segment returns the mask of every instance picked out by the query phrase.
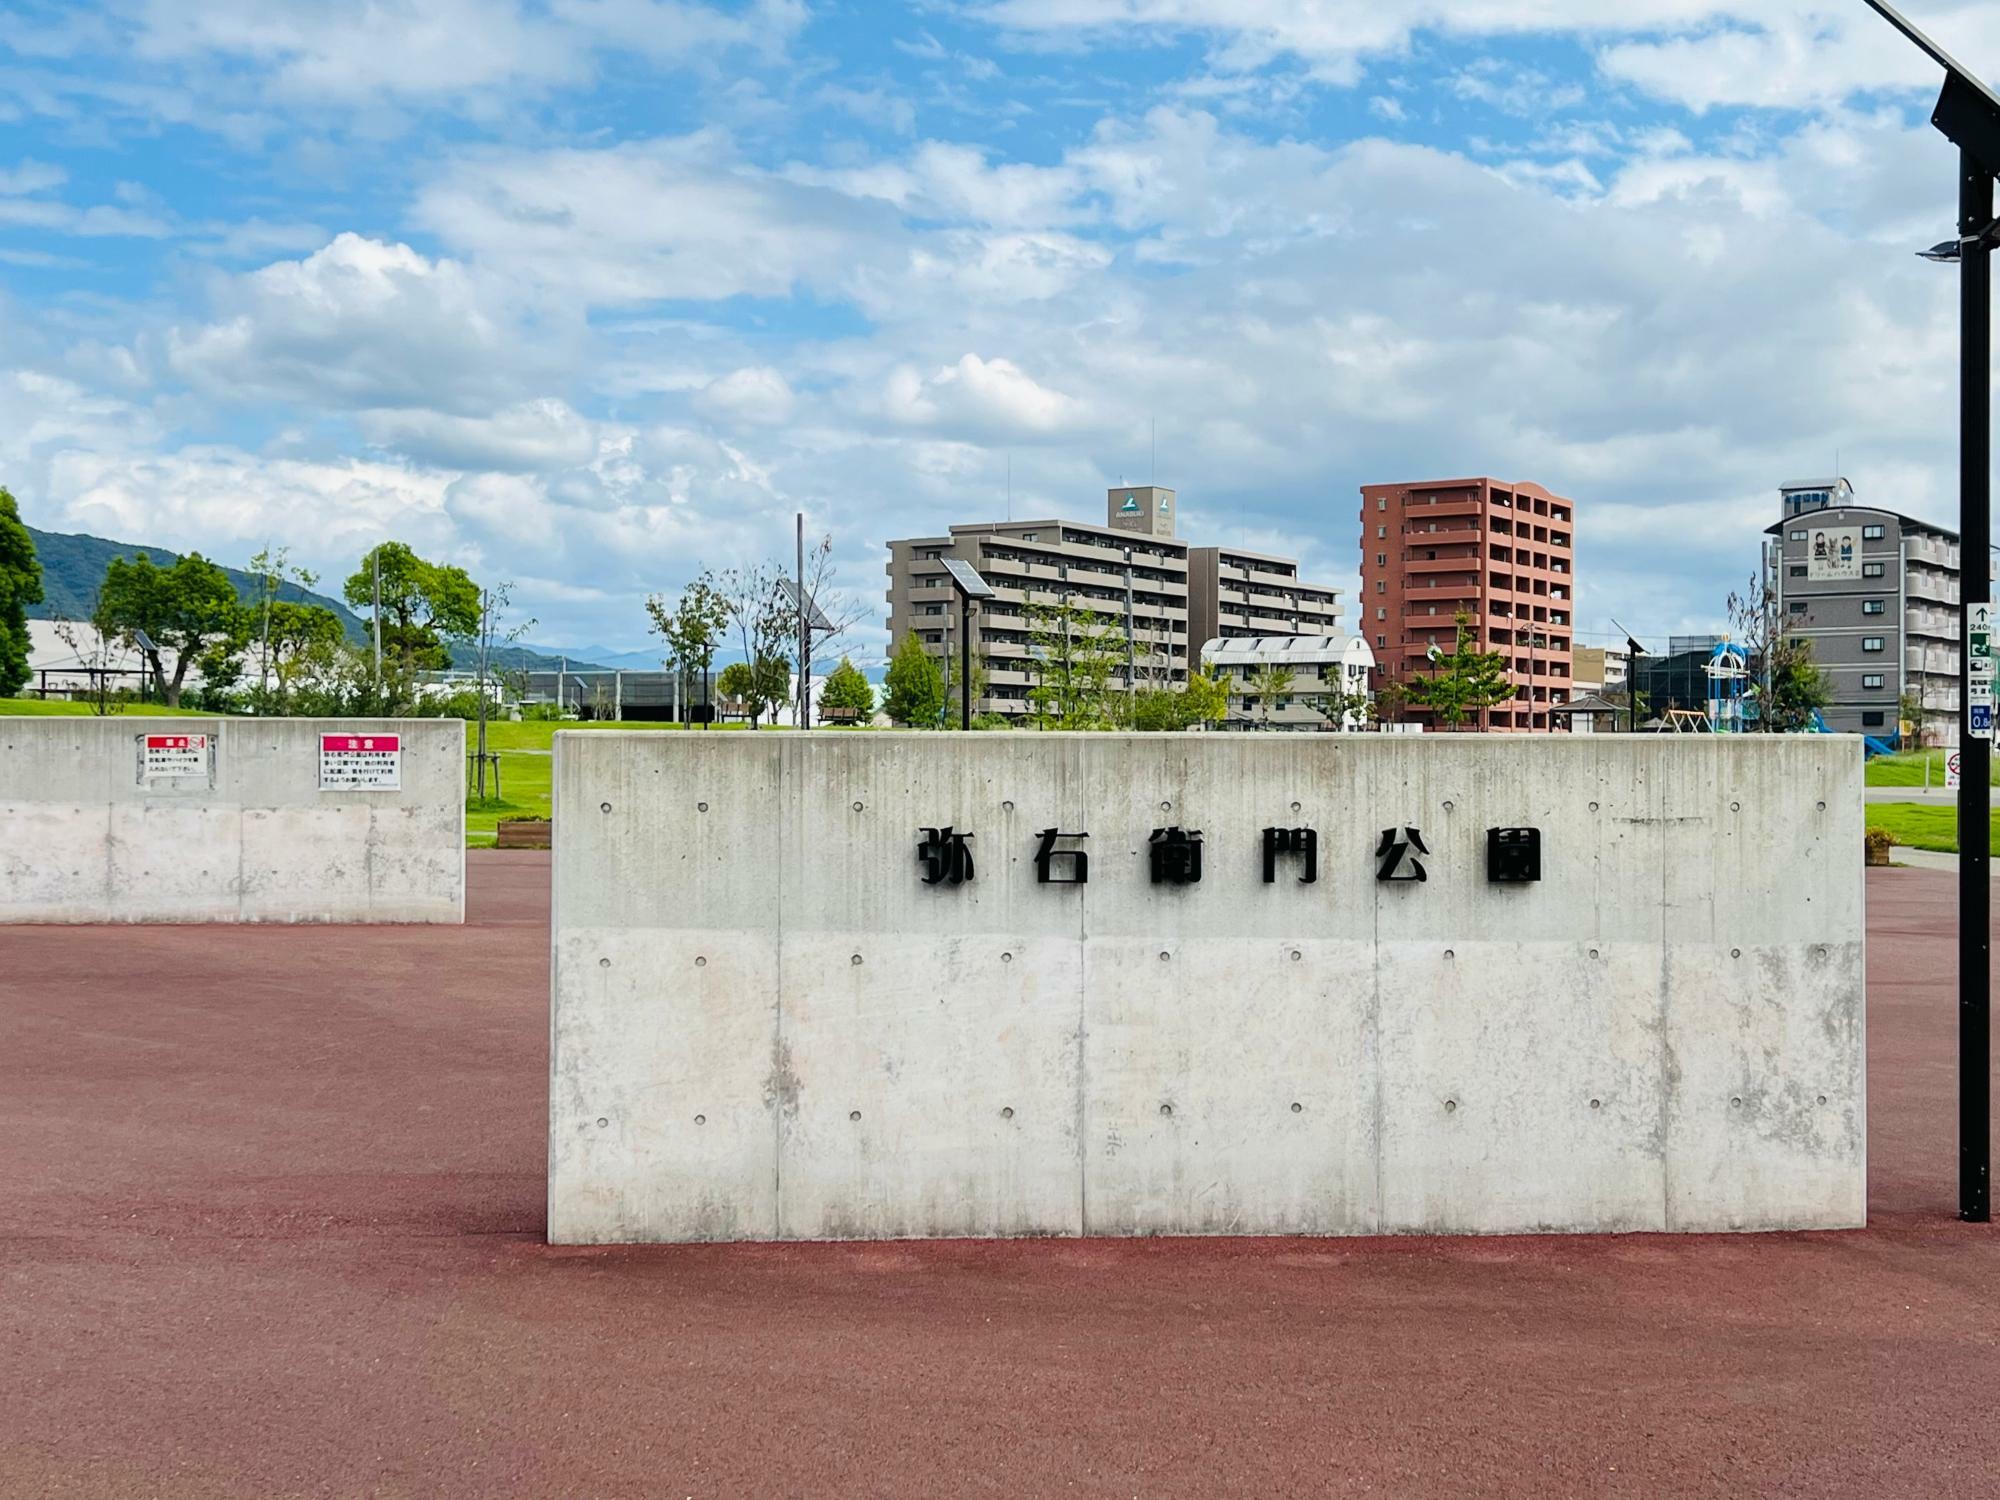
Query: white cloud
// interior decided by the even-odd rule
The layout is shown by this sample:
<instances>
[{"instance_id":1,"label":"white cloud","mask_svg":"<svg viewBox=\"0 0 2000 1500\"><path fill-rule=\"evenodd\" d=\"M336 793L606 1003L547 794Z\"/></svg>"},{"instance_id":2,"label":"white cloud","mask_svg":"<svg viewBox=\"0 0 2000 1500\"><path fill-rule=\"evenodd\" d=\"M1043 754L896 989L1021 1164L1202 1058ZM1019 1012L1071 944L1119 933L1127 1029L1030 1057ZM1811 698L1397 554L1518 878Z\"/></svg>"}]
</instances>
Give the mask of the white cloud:
<instances>
[{"instance_id":1,"label":"white cloud","mask_svg":"<svg viewBox=\"0 0 2000 1500\"><path fill-rule=\"evenodd\" d=\"M937 369L928 378L907 365L892 372L884 393L884 409L893 421L914 426L942 426L973 438L1045 438L1080 426L1085 416L1083 405L1071 396L1042 385L1010 360L967 353L953 364Z\"/></svg>"},{"instance_id":2,"label":"white cloud","mask_svg":"<svg viewBox=\"0 0 2000 1500\"><path fill-rule=\"evenodd\" d=\"M856 262L878 255L894 224L880 209L819 186L788 181L744 166L719 133L703 132L691 136L598 150L480 151L458 159L420 195L415 214L422 225L479 262L546 287L566 287L598 304L625 305L675 298L717 299L738 295L782 297L804 282L838 288Z\"/></svg>"},{"instance_id":3,"label":"white cloud","mask_svg":"<svg viewBox=\"0 0 2000 1500\"><path fill-rule=\"evenodd\" d=\"M559 398L543 398L507 407L486 416L469 417L425 409L375 410L360 413L357 424L369 441L424 463L447 468L525 473L584 467L598 454L598 428Z\"/></svg>"},{"instance_id":4,"label":"white cloud","mask_svg":"<svg viewBox=\"0 0 2000 1500\"><path fill-rule=\"evenodd\" d=\"M792 416L796 403L792 388L780 372L767 366L739 368L717 378L695 393L693 403L698 411L718 421L768 425L782 424Z\"/></svg>"},{"instance_id":5,"label":"white cloud","mask_svg":"<svg viewBox=\"0 0 2000 1500\"><path fill-rule=\"evenodd\" d=\"M240 400L298 399L334 407L438 407L473 411L513 390L550 351L539 340L560 344L562 329L541 331L502 307L466 266L450 259L429 259L408 247L345 233L303 260L278 262L217 284L220 319L191 328L173 327L166 337L166 359L174 373L206 389Z\"/></svg>"}]
</instances>

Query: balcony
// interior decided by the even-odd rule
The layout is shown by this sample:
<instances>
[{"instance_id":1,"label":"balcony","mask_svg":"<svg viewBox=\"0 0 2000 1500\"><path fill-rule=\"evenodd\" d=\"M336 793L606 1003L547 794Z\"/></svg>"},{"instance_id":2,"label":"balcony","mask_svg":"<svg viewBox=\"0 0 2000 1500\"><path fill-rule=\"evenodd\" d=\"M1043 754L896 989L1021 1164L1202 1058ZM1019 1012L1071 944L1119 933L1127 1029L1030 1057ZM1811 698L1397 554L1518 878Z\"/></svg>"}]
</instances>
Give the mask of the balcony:
<instances>
[{"instance_id":1,"label":"balcony","mask_svg":"<svg viewBox=\"0 0 2000 1500\"><path fill-rule=\"evenodd\" d=\"M1480 531L1474 527L1441 525L1432 531L1414 524L1403 528L1396 539L1406 548L1461 544L1476 545L1481 539Z\"/></svg>"}]
</instances>

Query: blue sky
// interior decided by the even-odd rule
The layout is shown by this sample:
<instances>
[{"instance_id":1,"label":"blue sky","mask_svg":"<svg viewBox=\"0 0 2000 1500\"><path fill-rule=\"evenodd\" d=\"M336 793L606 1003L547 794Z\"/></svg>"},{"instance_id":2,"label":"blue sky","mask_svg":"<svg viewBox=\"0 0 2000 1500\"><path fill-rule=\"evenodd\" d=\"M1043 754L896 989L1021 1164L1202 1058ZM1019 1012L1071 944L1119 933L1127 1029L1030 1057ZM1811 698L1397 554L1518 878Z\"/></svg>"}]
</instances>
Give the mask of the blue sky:
<instances>
[{"instance_id":1,"label":"blue sky","mask_svg":"<svg viewBox=\"0 0 2000 1500\"><path fill-rule=\"evenodd\" d=\"M644 646L643 597L712 566L789 555L793 513L834 540L840 580L867 607L856 654L880 654L883 542L1003 510L1010 464L1015 514L1097 516L1105 486L1151 473L1180 490L1183 534L1288 552L1352 587L1360 483L1478 473L1538 481L1578 501L1580 638L1709 628L1750 571L1780 482L1843 467L1867 499L1953 522L1953 279L1909 254L1950 230L1954 162L1926 122L1937 76L1857 0L1463 0L936 0L913 4L651 0L127 0L98 6L0 0L0 474L34 524L157 542L238 563L270 542L332 578L385 534L512 585L541 642ZM2000 6L1913 1L1908 11L1975 69L2000 75Z\"/></svg>"}]
</instances>

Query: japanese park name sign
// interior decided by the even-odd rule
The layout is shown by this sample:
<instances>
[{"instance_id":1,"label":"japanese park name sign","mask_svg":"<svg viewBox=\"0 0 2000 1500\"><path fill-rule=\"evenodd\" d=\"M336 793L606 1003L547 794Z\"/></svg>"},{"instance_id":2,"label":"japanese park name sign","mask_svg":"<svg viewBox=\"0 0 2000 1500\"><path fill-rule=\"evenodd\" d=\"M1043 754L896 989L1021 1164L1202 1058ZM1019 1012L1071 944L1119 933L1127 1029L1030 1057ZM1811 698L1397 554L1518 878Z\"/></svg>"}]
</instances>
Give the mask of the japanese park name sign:
<instances>
[{"instance_id":1,"label":"japanese park name sign","mask_svg":"<svg viewBox=\"0 0 2000 1500\"><path fill-rule=\"evenodd\" d=\"M558 735L550 1181L551 1237L571 1241L1028 1234L1457 1232L1808 1227L1858 1223L1864 1213L1859 744L1841 737L896 735L666 736Z\"/></svg>"}]
</instances>

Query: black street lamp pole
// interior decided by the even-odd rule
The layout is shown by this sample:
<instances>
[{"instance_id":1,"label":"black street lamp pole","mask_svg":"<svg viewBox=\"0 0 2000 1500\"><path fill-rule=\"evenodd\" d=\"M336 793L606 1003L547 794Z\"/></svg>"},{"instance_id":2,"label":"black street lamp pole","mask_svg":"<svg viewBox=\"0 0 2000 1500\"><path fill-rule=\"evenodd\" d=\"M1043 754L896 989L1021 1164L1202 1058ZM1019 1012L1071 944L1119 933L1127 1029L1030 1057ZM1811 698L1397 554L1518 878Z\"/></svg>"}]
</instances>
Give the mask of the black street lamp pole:
<instances>
[{"instance_id":1,"label":"black street lamp pole","mask_svg":"<svg viewBox=\"0 0 2000 1500\"><path fill-rule=\"evenodd\" d=\"M1956 816L1960 857L1959 919L1960 1063L1959 1163L1960 1219L1987 1223L1991 1213L1990 931L1990 822L1991 740L1971 731L1972 656L1966 649L1961 662L1961 773ZM1968 619L1974 605L1990 603L1991 251L1986 233L1994 217L1994 178L1969 150L1961 153L1959 195L1961 306L1961 608Z\"/></svg>"},{"instance_id":2,"label":"black street lamp pole","mask_svg":"<svg viewBox=\"0 0 2000 1500\"><path fill-rule=\"evenodd\" d=\"M2000 174L2000 98L1884 0L1866 2L1946 72L1945 82L1932 115L1932 125L1959 149L1958 237L1922 253L1927 259L1959 262L1961 281L1960 573L1962 618L1969 623L1974 606L1990 603L1991 258L1994 236L1994 178ZM1959 1218L1969 1222L1989 1222L1991 1214L1990 881L1991 725L1973 728L1971 631L1962 631L1960 734L1961 777L1957 805L1959 859L1958 944L1960 1044L1959 1071Z\"/></svg>"}]
</instances>

